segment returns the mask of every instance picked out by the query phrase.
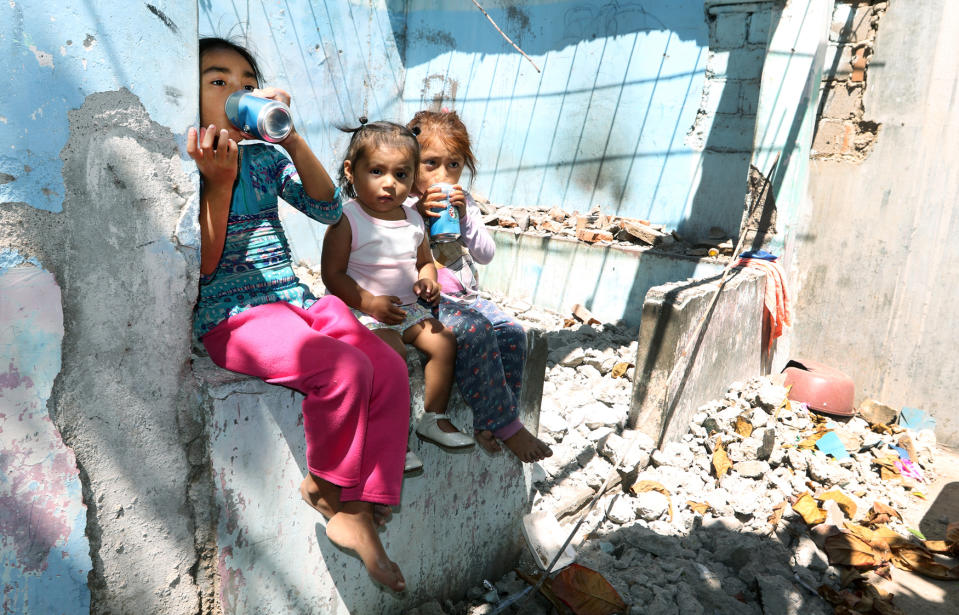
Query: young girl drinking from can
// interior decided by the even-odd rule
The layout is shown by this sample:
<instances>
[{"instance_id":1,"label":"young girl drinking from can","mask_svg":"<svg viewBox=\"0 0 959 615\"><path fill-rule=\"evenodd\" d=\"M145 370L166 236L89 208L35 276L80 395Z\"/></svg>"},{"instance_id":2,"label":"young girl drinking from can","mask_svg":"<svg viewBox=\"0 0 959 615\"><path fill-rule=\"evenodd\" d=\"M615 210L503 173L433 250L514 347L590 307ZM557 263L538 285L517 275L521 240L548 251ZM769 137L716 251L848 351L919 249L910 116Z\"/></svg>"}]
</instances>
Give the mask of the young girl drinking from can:
<instances>
[{"instance_id":1,"label":"young girl drinking from can","mask_svg":"<svg viewBox=\"0 0 959 615\"><path fill-rule=\"evenodd\" d=\"M454 332L457 344L455 375L457 386L474 413L474 431L481 446L491 452L500 450L497 438L522 462L535 462L552 455L550 447L528 431L518 418L518 405L526 354L526 334L522 327L496 305L477 296L478 285L474 263L487 264L495 254L495 244L482 222L480 209L459 183L464 169L469 169L472 178L477 168L466 127L455 112L419 111L406 126L416 135L421 147L419 168L413 188L410 203L418 202L418 211L427 216L438 216L432 209L433 204L446 200L459 212L460 238L456 241L437 245L432 249L440 264L438 279L442 286L442 296L439 303L439 320ZM437 184L454 184L447 196Z\"/></svg>"},{"instance_id":2,"label":"young girl drinking from can","mask_svg":"<svg viewBox=\"0 0 959 615\"><path fill-rule=\"evenodd\" d=\"M400 497L409 403L407 367L382 341L359 323L342 301L331 296L317 300L293 273L289 247L277 214L277 196L314 219L331 225L342 215L332 181L303 138L295 130L279 143L289 156L264 143L237 145L248 136L229 124L224 103L231 93L242 90L289 105L290 95L277 88L258 89L260 74L254 58L245 48L220 38L200 39L200 130L188 129L187 150L200 171L201 282L194 329L215 363L221 367L300 391L305 397L302 405L308 472L299 489L304 500L327 518L326 533L332 542L358 553L372 578L398 592L406 585L399 567L389 559L376 532Z\"/></svg>"},{"instance_id":3,"label":"young girl drinking from can","mask_svg":"<svg viewBox=\"0 0 959 615\"><path fill-rule=\"evenodd\" d=\"M352 308L358 319L405 358L405 344L411 344L429 357L424 367L424 416L416 428L420 437L449 448L465 448L473 445L473 439L454 428L445 412L451 390L456 349L453 333L433 317L429 306L439 300L440 288L422 218L415 209L403 206L415 179L419 158L419 146L415 136L405 127L389 122L368 123L362 117L360 127L346 130L352 134L340 175L341 188L352 199L343 203L343 218L326 232L322 252L321 275L326 288Z\"/></svg>"}]
</instances>

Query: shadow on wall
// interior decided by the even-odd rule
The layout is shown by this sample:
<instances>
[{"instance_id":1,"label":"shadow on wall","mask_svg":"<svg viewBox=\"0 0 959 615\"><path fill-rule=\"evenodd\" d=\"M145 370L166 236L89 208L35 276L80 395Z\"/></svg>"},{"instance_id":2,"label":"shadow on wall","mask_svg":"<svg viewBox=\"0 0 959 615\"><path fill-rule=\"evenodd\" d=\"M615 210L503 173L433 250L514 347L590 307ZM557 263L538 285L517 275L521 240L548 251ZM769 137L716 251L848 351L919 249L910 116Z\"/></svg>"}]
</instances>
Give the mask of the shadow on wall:
<instances>
[{"instance_id":1,"label":"shadow on wall","mask_svg":"<svg viewBox=\"0 0 959 615\"><path fill-rule=\"evenodd\" d=\"M585 211L598 204L608 213L653 219L676 226L684 208L674 197L687 194L694 152L683 142L696 117L703 77L708 36L701 0L639 2L542 2L529 7L513 1L486 7L491 17L543 70L537 74L470 2L459 10L440 9L437 2L413 3L410 12L400 12L406 3L388 2L395 37L403 40L402 54L408 77L404 97L405 106L451 107L460 112L470 129L482 167L477 183L494 201L511 204L559 206L567 210Z\"/></svg>"}]
</instances>

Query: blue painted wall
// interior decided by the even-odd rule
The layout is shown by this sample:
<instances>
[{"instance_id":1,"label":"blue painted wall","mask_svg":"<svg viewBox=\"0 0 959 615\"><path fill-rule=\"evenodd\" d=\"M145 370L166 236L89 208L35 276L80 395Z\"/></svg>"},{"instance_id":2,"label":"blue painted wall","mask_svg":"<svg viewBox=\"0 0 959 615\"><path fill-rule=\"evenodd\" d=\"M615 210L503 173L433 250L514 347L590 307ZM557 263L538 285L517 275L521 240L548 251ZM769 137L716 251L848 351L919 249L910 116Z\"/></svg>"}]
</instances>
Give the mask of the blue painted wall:
<instances>
[{"instance_id":1,"label":"blue painted wall","mask_svg":"<svg viewBox=\"0 0 959 615\"><path fill-rule=\"evenodd\" d=\"M475 141L480 168L474 187L497 203L520 206L543 205L584 212L599 204L606 213L654 220L675 228L685 222L696 186L703 146L689 137L701 105L707 67L709 31L702 0L582 1L539 0L532 2L491 1L483 3L492 18L540 66L540 73L507 43L471 2L452 3L429 0L411 0L408 5L405 55L407 74L404 102L408 114L432 104L454 108L463 117ZM720 99L708 103L712 114Z\"/></svg>"},{"instance_id":2,"label":"blue painted wall","mask_svg":"<svg viewBox=\"0 0 959 615\"><path fill-rule=\"evenodd\" d=\"M195 54L178 54L183 37L193 39L193 7L169 2L131 3L112 0L93 2L42 2L34 0L11 0L0 5L0 55L6 78L0 104L0 203L23 203L52 212L60 212L65 193L60 152L68 140L67 110L79 107L90 92L128 89L140 98L153 119L162 125L174 127L178 134L186 130L185 112L195 115L197 90ZM144 53L144 49L166 50L160 58Z\"/></svg>"},{"instance_id":3,"label":"blue painted wall","mask_svg":"<svg viewBox=\"0 0 959 615\"><path fill-rule=\"evenodd\" d=\"M406 122L418 109L448 107L460 112L474 140L480 169L472 188L499 204L557 206L582 213L599 204L606 213L645 219L700 235L717 225L732 233L738 229L754 133L756 103L769 19L747 31L748 18L740 13L732 28L719 28L707 18L703 0L537 0L530 2L492 0L482 3L494 20L536 63L541 73L508 44L471 2L442 2L438 0L392 0L297 2L245 4L211 1L200 4L200 35L245 36L264 65L268 82L290 88L297 123L331 173L339 167L346 141L334 126L364 115ZM308 263L318 263L323 227L283 213L296 257Z\"/></svg>"},{"instance_id":4,"label":"blue painted wall","mask_svg":"<svg viewBox=\"0 0 959 615\"><path fill-rule=\"evenodd\" d=\"M258 60L267 84L285 89L291 93L294 122L335 180L348 140L347 135L338 130L339 125L357 126L360 115L373 119L402 120L401 101L405 75L387 6L381 1L337 0L241 3L232 1L205 0L199 6L199 36L217 36L245 41ZM319 264L322 238L326 227L287 207L281 207L281 215L296 259Z\"/></svg>"}]
</instances>

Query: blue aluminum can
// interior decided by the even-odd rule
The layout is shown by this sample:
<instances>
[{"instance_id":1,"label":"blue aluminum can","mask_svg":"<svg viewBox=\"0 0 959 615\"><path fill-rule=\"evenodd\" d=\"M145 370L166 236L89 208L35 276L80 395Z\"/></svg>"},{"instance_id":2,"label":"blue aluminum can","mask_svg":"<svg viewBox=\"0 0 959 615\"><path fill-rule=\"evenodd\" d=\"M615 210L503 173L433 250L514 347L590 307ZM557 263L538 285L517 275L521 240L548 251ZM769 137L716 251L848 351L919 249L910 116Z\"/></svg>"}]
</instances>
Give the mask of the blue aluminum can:
<instances>
[{"instance_id":1,"label":"blue aluminum can","mask_svg":"<svg viewBox=\"0 0 959 615\"><path fill-rule=\"evenodd\" d=\"M447 198L443 201L434 203L430 208L434 211L443 213L439 218L426 217L432 243L445 243L458 240L460 236L459 214L457 208L449 202L449 195L454 185L446 183L436 183L432 187L440 187Z\"/></svg>"},{"instance_id":2,"label":"blue aluminum can","mask_svg":"<svg viewBox=\"0 0 959 615\"><path fill-rule=\"evenodd\" d=\"M292 116L288 106L277 101L254 96L247 91L243 90L233 93L226 99L225 110L227 117L234 126L243 132L251 135L256 139L274 143L284 140L291 132L293 128Z\"/></svg>"}]
</instances>

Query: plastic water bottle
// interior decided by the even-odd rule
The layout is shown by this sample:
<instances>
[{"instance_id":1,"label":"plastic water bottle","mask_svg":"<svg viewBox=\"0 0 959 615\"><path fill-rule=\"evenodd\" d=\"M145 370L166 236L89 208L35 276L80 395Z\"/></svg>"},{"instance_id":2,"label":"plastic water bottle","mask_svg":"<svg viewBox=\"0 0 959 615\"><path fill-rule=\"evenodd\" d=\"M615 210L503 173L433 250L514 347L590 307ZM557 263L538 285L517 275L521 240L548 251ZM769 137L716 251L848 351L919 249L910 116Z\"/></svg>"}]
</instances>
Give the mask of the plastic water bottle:
<instances>
[{"instance_id":1,"label":"plastic water bottle","mask_svg":"<svg viewBox=\"0 0 959 615\"><path fill-rule=\"evenodd\" d=\"M225 102L225 110L227 117L234 126L243 132L251 135L257 139L273 143L281 142L290 134L293 128L293 123L290 108L281 102L254 96L247 91L241 90L230 95Z\"/></svg>"}]
</instances>

